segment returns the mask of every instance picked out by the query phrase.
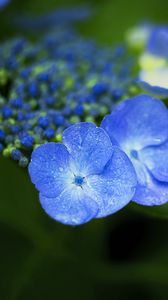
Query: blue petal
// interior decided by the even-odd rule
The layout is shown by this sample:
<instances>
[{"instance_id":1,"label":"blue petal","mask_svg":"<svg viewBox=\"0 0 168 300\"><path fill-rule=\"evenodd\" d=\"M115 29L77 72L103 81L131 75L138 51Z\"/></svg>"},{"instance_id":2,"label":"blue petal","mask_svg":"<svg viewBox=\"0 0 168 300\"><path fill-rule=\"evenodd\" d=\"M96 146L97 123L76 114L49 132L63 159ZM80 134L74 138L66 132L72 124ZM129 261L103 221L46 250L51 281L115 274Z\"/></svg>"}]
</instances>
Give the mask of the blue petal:
<instances>
[{"instance_id":1,"label":"blue petal","mask_svg":"<svg viewBox=\"0 0 168 300\"><path fill-rule=\"evenodd\" d=\"M84 192L80 187L74 188L73 189L72 187L68 189L63 191L58 197L54 198L48 198L41 194L40 195L40 201L43 208L49 216L58 221L64 224L71 225L79 225L87 222L96 216L98 209L97 204L87 195Z\"/></svg>"},{"instance_id":2,"label":"blue petal","mask_svg":"<svg viewBox=\"0 0 168 300\"><path fill-rule=\"evenodd\" d=\"M70 182L71 177L71 173L69 167L69 154L65 146L61 144L57 143L48 143L40 146L33 151L31 161L29 165L29 173L32 181L35 185L37 189L47 197L55 197L59 195L67 186Z\"/></svg>"},{"instance_id":3,"label":"blue petal","mask_svg":"<svg viewBox=\"0 0 168 300\"><path fill-rule=\"evenodd\" d=\"M111 138L113 142L117 141L118 145L127 153L132 149L140 150L146 146L159 144L163 142L167 139L168 135L168 112L166 107L162 101L153 98L147 95L140 95L125 101L117 105L115 110L113 111L111 115L105 117L101 125L107 132Z\"/></svg>"},{"instance_id":4,"label":"blue petal","mask_svg":"<svg viewBox=\"0 0 168 300\"><path fill-rule=\"evenodd\" d=\"M155 55L163 57L168 58L168 27L158 26L151 32L148 42L147 46L147 50L151 53Z\"/></svg>"},{"instance_id":5,"label":"blue petal","mask_svg":"<svg viewBox=\"0 0 168 300\"><path fill-rule=\"evenodd\" d=\"M139 204L148 206L159 205L166 203L168 200L168 184L162 182L155 179L145 165L143 161L143 163L139 160L132 159L133 164L137 175L138 181L135 194L133 198L133 201L137 202ZM139 154L140 158L141 160L141 154Z\"/></svg>"},{"instance_id":6,"label":"blue petal","mask_svg":"<svg viewBox=\"0 0 168 300\"><path fill-rule=\"evenodd\" d=\"M69 127L69 128L64 131L63 136L63 141L72 157L76 162L76 169L74 171L80 172L85 176L91 174L96 174L101 172L106 164L110 158L112 153L112 145L110 139L105 131L101 128L96 127L93 123L79 123Z\"/></svg>"},{"instance_id":7,"label":"blue petal","mask_svg":"<svg viewBox=\"0 0 168 300\"><path fill-rule=\"evenodd\" d=\"M140 151L139 156L140 160L145 164L155 178L160 181L164 181L168 182L168 140L167 142L159 146L155 146L144 148L144 149Z\"/></svg>"},{"instance_id":8,"label":"blue petal","mask_svg":"<svg viewBox=\"0 0 168 300\"><path fill-rule=\"evenodd\" d=\"M136 192L132 200L139 204L149 206L161 205L167 202L168 202L168 183L166 183L156 180L153 176L149 174L148 179L147 185L142 185L138 184L137 187Z\"/></svg>"},{"instance_id":9,"label":"blue petal","mask_svg":"<svg viewBox=\"0 0 168 300\"><path fill-rule=\"evenodd\" d=\"M140 87L149 92L153 95L157 96L161 98L164 98L168 96L168 88L164 88L159 86L154 86L144 81L140 81L138 82L140 86Z\"/></svg>"},{"instance_id":10,"label":"blue petal","mask_svg":"<svg viewBox=\"0 0 168 300\"><path fill-rule=\"evenodd\" d=\"M111 214L119 210L123 207L130 202L135 192L137 181L136 174L131 162L125 153L118 148L113 146L113 154L110 160L105 167L103 173L99 175L92 175L88 176L87 181L88 187L88 193L97 203L99 207L99 211L96 217L103 217Z\"/></svg>"},{"instance_id":11,"label":"blue petal","mask_svg":"<svg viewBox=\"0 0 168 300\"><path fill-rule=\"evenodd\" d=\"M166 67L160 67L162 68L157 68L150 70L142 70L139 75L139 85L146 90L150 92L154 95L164 98L168 96L168 68Z\"/></svg>"}]
</instances>

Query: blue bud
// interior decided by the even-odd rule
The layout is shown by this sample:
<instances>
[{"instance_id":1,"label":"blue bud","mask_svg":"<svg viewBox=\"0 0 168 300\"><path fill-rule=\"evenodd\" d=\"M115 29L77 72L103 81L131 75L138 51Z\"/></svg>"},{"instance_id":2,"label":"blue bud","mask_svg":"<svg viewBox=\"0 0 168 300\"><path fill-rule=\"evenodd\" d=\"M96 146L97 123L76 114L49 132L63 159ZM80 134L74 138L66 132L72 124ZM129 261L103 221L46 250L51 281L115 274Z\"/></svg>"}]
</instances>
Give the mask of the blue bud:
<instances>
[{"instance_id":1,"label":"blue bud","mask_svg":"<svg viewBox=\"0 0 168 300\"><path fill-rule=\"evenodd\" d=\"M10 100L10 104L15 108L21 108L23 103L23 102L22 98L15 98Z\"/></svg>"},{"instance_id":2,"label":"blue bud","mask_svg":"<svg viewBox=\"0 0 168 300\"><path fill-rule=\"evenodd\" d=\"M55 98L53 97L49 97L49 96L45 98L45 103L48 105L53 105L55 102Z\"/></svg>"},{"instance_id":3,"label":"blue bud","mask_svg":"<svg viewBox=\"0 0 168 300\"><path fill-rule=\"evenodd\" d=\"M56 117L55 115L54 121L55 125L60 126L64 124L65 120L64 116L62 115L57 115Z\"/></svg>"},{"instance_id":4,"label":"blue bud","mask_svg":"<svg viewBox=\"0 0 168 300\"><path fill-rule=\"evenodd\" d=\"M112 96L114 100L117 100L122 97L124 93L123 89L119 88L115 88L117 89L112 90Z\"/></svg>"},{"instance_id":5,"label":"blue bud","mask_svg":"<svg viewBox=\"0 0 168 300\"><path fill-rule=\"evenodd\" d=\"M28 91L31 97L37 97L39 93L39 91L37 83L34 81L30 83L28 87Z\"/></svg>"},{"instance_id":6,"label":"blue bud","mask_svg":"<svg viewBox=\"0 0 168 300\"><path fill-rule=\"evenodd\" d=\"M0 143L0 153L3 151L4 147L2 143Z\"/></svg>"},{"instance_id":7,"label":"blue bud","mask_svg":"<svg viewBox=\"0 0 168 300\"><path fill-rule=\"evenodd\" d=\"M49 79L49 74L46 72L44 72L38 75L38 79L41 81L48 81Z\"/></svg>"},{"instance_id":8,"label":"blue bud","mask_svg":"<svg viewBox=\"0 0 168 300\"><path fill-rule=\"evenodd\" d=\"M10 127L11 133L16 134L19 132L20 128L18 125L11 125Z\"/></svg>"},{"instance_id":9,"label":"blue bud","mask_svg":"<svg viewBox=\"0 0 168 300\"><path fill-rule=\"evenodd\" d=\"M27 166L29 162L27 157L23 156L19 159L19 166L23 167L27 167Z\"/></svg>"},{"instance_id":10,"label":"blue bud","mask_svg":"<svg viewBox=\"0 0 168 300\"><path fill-rule=\"evenodd\" d=\"M6 119L11 117L13 112L11 108L7 106L4 106L2 109L2 114L5 119L6 117Z\"/></svg>"},{"instance_id":11,"label":"blue bud","mask_svg":"<svg viewBox=\"0 0 168 300\"><path fill-rule=\"evenodd\" d=\"M26 134L28 135L26 135L21 138L20 139L22 145L26 148L31 148L32 147L34 142L34 138L30 135Z\"/></svg>"},{"instance_id":12,"label":"blue bud","mask_svg":"<svg viewBox=\"0 0 168 300\"><path fill-rule=\"evenodd\" d=\"M4 140L6 135L4 131L5 130L0 129L0 141L3 141Z\"/></svg>"},{"instance_id":13,"label":"blue bud","mask_svg":"<svg viewBox=\"0 0 168 300\"><path fill-rule=\"evenodd\" d=\"M74 113L80 116L81 115L83 115L84 111L84 109L82 105L77 105L74 110Z\"/></svg>"},{"instance_id":14,"label":"blue bud","mask_svg":"<svg viewBox=\"0 0 168 300\"><path fill-rule=\"evenodd\" d=\"M40 116L38 119L38 125L42 127L42 128L46 128L49 124L49 118L46 116Z\"/></svg>"},{"instance_id":15,"label":"blue bud","mask_svg":"<svg viewBox=\"0 0 168 300\"><path fill-rule=\"evenodd\" d=\"M108 87L107 88L107 84L102 82L103 83L96 83L93 87L92 89L94 94L97 95L97 96L102 94L106 92Z\"/></svg>"},{"instance_id":16,"label":"blue bud","mask_svg":"<svg viewBox=\"0 0 168 300\"><path fill-rule=\"evenodd\" d=\"M13 149L15 150L12 150L11 154L11 158L14 160L20 160L20 159L22 156L22 154L20 150L16 149Z\"/></svg>"},{"instance_id":17,"label":"blue bud","mask_svg":"<svg viewBox=\"0 0 168 300\"><path fill-rule=\"evenodd\" d=\"M18 112L16 116L17 120L19 121L23 121L25 118L24 114L22 112Z\"/></svg>"},{"instance_id":18,"label":"blue bud","mask_svg":"<svg viewBox=\"0 0 168 300\"><path fill-rule=\"evenodd\" d=\"M44 136L48 139L50 139L54 137L55 135L55 130L54 129L49 127L50 128L47 128L44 132Z\"/></svg>"}]
</instances>

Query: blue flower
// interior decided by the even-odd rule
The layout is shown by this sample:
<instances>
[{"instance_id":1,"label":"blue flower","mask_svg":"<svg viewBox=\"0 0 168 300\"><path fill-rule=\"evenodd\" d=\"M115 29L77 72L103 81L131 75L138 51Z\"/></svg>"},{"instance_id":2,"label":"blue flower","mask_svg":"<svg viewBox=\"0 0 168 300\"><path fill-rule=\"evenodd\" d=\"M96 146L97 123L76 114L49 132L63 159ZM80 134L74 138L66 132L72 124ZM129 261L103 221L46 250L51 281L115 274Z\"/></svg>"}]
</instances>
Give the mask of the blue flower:
<instances>
[{"instance_id":1,"label":"blue flower","mask_svg":"<svg viewBox=\"0 0 168 300\"><path fill-rule=\"evenodd\" d=\"M166 107L162 101L153 98L147 95L139 95L122 103L117 105L115 110L109 115L104 118L101 125L110 136L113 143L119 146L124 150L131 160L135 168L138 179L138 183L134 197L134 201L140 204L149 206L162 204L168 201L168 112Z\"/></svg>"},{"instance_id":2,"label":"blue flower","mask_svg":"<svg viewBox=\"0 0 168 300\"><path fill-rule=\"evenodd\" d=\"M158 26L153 29L150 34L147 43L147 50L148 52L153 54L157 56L163 57L167 59L168 59L168 25L167 27L163 26Z\"/></svg>"},{"instance_id":3,"label":"blue flower","mask_svg":"<svg viewBox=\"0 0 168 300\"><path fill-rule=\"evenodd\" d=\"M87 222L93 218L100 218L111 214L117 211L123 207L130 201L134 194L137 180L134 169L130 161L124 152L117 147L112 145L109 137L103 129L97 127L92 123L85 123L74 124L63 132L63 144L59 143L47 143L40 146L33 151L31 161L29 165L29 172L32 181L40 193L40 201L42 206L48 215L64 224L75 225L79 225Z\"/></svg>"}]
</instances>

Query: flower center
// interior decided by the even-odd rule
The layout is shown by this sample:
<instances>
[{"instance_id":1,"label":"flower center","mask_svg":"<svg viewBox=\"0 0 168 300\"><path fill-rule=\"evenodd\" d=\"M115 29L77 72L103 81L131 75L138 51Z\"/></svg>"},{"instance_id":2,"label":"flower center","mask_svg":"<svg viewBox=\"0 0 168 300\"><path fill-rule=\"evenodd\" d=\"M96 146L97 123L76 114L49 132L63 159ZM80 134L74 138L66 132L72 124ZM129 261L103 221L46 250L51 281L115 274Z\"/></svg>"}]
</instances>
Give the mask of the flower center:
<instances>
[{"instance_id":1,"label":"flower center","mask_svg":"<svg viewBox=\"0 0 168 300\"><path fill-rule=\"evenodd\" d=\"M74 183L78 186L82 186L82 185L84 182L84 177L80 176L75 176Z\"/></svg>"},{"instance_id":2,"label":"flower center","mask_svg":"<svg viewBox=\"0 0 168 300\"><path fill-rule=\"evenodd\" d=\"M130 154L132 158L133 157L134 159L138 159L138 151L134 150L131 150Z\"/></svg>"}]
</instances>

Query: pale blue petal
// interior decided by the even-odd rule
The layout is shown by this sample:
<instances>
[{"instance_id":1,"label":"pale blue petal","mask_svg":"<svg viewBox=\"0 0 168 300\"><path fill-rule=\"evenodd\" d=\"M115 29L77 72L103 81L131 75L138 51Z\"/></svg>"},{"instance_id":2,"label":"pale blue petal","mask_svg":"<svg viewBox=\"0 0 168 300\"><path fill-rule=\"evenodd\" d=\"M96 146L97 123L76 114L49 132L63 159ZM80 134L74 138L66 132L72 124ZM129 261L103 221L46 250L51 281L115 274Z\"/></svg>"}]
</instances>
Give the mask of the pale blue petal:
<instances>
[{"instance_id":1,"label":"pale blue petal","mask_svg":"<svg viewBox=\"0 0 168 300\"><path fill-rule=\"evenodd\" d=\"M140 160L132 159L133 164L137 175L138 181L135 194L133 198L133 201L137 202L139 204L148 206L159 205L166 203L168 200L168 183L166 183L156 180L152 175L145 165L145 161L143 164L141 160L143 158L139 157Z\"/></svg>"},{"instance_id":2,"label":"pale blue petal","mask_svg":"<svg viewBox=\"0 0 168 300\"><path fill-rule=\"evenodd\" d=\"M81 173L85 176L91 174L97 174L101 172L106 164L110 158L112 153L112 145L110 139L105 131L101 128L96 127L93 123L89 123L79 123L72 126L65 130L63 134L63 141L76 164L76 170Z\"/></svg>"},{"instance_id":3,"label":"pale blue petal","mask_svg":"<svg viewBox=\"0 0 168 300\"><path fill-rule=\"evenodd\" d=\"M101 125L107 132L111 138L114 143L115 139L118 144L127 153L132 149L140 150L146 146L153 145L157 145L163 142L167 139L168 135L168 112L166 107L162 101L153 98L147 95L140 95L125 101L117 105L115 110L113 111L111 115L105 117Z\"/></svg>"},{"instance_id":4,"label":"pale blue petal","mask_svg":"<svg viewBox=\"0 0 168 300\"><path fill-rule=\"evenodd\" d=\"M147 48L148 52L149 52L155 55L166 58L167 60L168 56L168 27L166 26L167 27L162 26L158 26L152 31L149 37L148 44L147 43Z\"/></svg>"},{"instance_id":5,"label":"pale blue petal","mask_svg":"<svg viewBox=\"0 0 168 300\"><path fill-rule=\"evenodd\" d=\"M159 146L153 146L142 149L139 154L139 159L145 164L152 174L157 180L162 181L168 182L168 140L166 143L162 144Z\"/></svg>"},{"instance_id":6,"label":"pale blue petal","mask_svg":"<svg viewBox=\"0 0 168 300\"><path fill-rule=\"evenodd\" d=\"M149 174L148 179L146 185L142 185L138 184L137 187L133 200L134 201L139 204L149 206L161 205L167 202L168 202L168 183L165 183L154 179L152 175L150 176Z\"/></svg>"},{"instance_id":7,"label":"pale blue petal","mask_svg":"<svg viewBox=\"0 0 168 300\"><path fill-rule=\"evenodd\" d=\"M59 195L68 185L71 178L71 175L69 167L69 154L65 146L61 144L57 143L47 143L40 146L33 151L31 161L29 165L29 173L32 181L35 185L38 190L44 195L48 197L55 197Z\"/></svg>"},{"instance_id":8,"label":"pale blue petal","mask_svg":"<svg viewBox=\"0 0 168 300\"><path fill-rule=\"evenodd\" d=\"M54 198L48 198L41 194L40 195L40 201L43 208L48 215L57 221L58 221L64 224L71 225L79 225L87 222L96 216L98 209L97 205L90 197L90 195L86 195L83 190L79 187L75 188L72 187L68 189L63 191L58 197Z\"/></svg>"},{"instance_id":9,"label":"pale blue petal","mask_svg":"<svg viewBox=\"0 0 168 300\"><path fill-rule=\"evenodd\" d=\"M113 154L110 160L107 164L102 174L98 175L92 175L88 176L87 181L88 187L88 194L97 202L99 207L99 211L96 217L103 217L111 214L119 210L127 204L128 204L134 195L137 182L135 171L133 167L131 162L125 153L118 148L113 146Z\"/></svg>"},{"instance_id":10,"label":"pale blue petal","mask_svg":"<svg viewBox=\"0 0 168 300\"><path fill-rule=\"evenodd\" d=\"M153 95L158 96L156 97L166 98L168 95L168 88L164 88L159 86L159 83L158 86L152 85L144 81L140 81L138 82L140 86L140 87L144 89L145 91L149 92Z\"/></svg>"}]
</instances>

